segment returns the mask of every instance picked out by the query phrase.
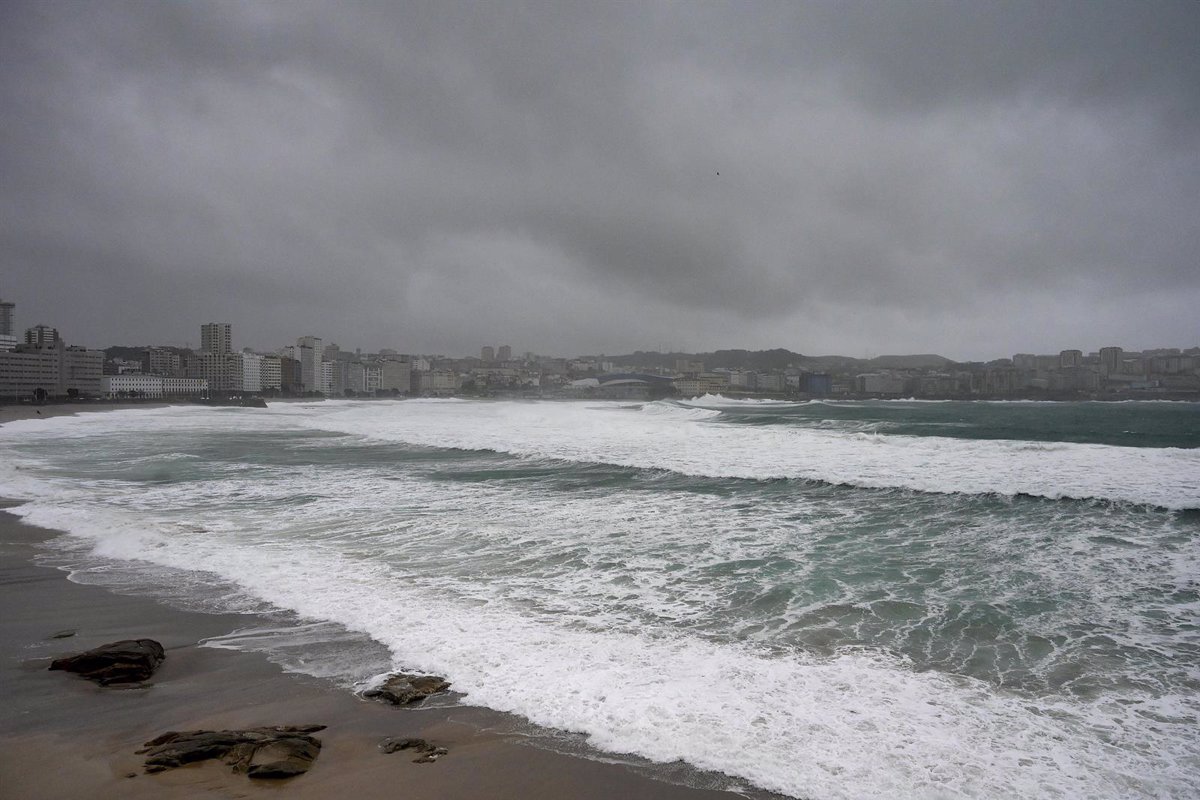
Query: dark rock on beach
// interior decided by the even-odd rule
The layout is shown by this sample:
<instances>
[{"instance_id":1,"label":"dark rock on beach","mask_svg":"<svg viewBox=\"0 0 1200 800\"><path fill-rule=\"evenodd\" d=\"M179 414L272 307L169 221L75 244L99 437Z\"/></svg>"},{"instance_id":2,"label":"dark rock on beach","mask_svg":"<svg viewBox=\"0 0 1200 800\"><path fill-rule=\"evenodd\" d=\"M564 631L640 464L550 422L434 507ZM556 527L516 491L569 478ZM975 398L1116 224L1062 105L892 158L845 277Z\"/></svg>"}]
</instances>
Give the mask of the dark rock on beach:
<instances>
[{"instance_id":1,"label":"dark rock on beach","mask_svg":"<svg viewBox=\"0 0 1200 800\"><path fill-rule=\"evenodd\" d=\"M390 676L380 686L365 690L360 694L365 698L376 699L396 705L405 705L418 702L429 696L446 690L451 685L444 678L437 676L398 673Z\"/></svg>"},{"instance_id":2,"label":"dark rock on beach","mask_svg":"<svg viewBox=\"0 0 1200 800\"><path fill-rule=\"evenodd\" d=\"M389 737L383 740L379 746L382 751L389 754L402 750L410 749L419 755L412 763L433 763L448 752L446 748L437 746L421 738L408 738L394 739Z\"/></svg>"},{"instance_id":3,"label":"dark rock on beach","mask_svg":"<svg viewBox=\"0 0 1200 800\"><path fill-rule=\"evenodd\" d=\"M149 678L165 658L165 651L159 642L149 639L138 639L113 642L82 653L54 660L50 665L49 670L63 670L79 674L102 685L143 682Z\"/></svg>"},{"instance_id":4,"label":"dark rock on beach","mask_svg":"<svg viewBox=\"0 0 1200 800\"><path fill-rule=\"evenodd\" d=\"M145 766L146 773L153 773L208 759L221 759L236 772L247 774L249 778L268 779L286 778L305 773L319 754L321 742L309 734L325 729L323 725L265 727L243 730L167 732L145 743L144 749L136 752L146 755Z\"/></svg>"}]
</instances>

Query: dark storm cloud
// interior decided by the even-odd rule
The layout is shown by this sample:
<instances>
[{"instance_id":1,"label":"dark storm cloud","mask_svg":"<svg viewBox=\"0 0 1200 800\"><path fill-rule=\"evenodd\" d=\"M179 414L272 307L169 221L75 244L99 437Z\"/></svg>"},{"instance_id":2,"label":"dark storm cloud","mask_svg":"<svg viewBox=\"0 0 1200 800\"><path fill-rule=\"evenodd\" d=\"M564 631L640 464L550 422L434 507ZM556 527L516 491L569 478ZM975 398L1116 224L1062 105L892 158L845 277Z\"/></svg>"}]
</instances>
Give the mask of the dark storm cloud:
<instances>
[{"instance_id":1,"label":"dark storm cloud","mask_svg":"<svg viewBox=\"0 0 1200 800\"><path fill-rule=\"evenodd\" d=\"M563 353L657 347L784 346L803 351L938 350L961 357L1119 342L1129 347L1196 344L1192 308L1200 306L1200 55L1200 7L1193 3L564 4L76 4L6 3L0 21L0 296L17 301L20 323L53 322L77 342L194 341L199 321L230 320L240 345L275 346L311 333L348 345L465 353L485 342Z\"/></svg>"}]
</instances>

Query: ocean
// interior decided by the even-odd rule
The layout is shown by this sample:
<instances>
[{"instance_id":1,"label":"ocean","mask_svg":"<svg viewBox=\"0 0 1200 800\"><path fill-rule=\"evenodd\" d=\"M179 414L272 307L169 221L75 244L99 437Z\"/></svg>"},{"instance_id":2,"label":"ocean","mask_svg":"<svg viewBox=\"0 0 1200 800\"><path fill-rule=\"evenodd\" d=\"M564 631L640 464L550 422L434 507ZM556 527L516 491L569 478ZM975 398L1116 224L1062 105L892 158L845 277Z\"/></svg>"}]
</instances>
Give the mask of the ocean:
<instances>
[{"instance_id":1,"label":"ocean","mask_svg":"<svg viewBox=\"0 0 1200 800\"><path fill-rule=\"evenodd\" d=\"M207 642L210 646L261 651L288 669L320 676L352 690L395 668L443 674L466 703L511 712L608 755L725 773L747 787L803 798L1193 798L1200 788L1200 403L788 402L707 397L689 401L598 402L424 400L271 404L268 409L168 407L13 422L0 428L0 495L22 501L13 513L64 534L45 544L44 561L69 569L73 580L151 595L193 610L257 612L263 624Z\"/></svg>"}]
</instances>

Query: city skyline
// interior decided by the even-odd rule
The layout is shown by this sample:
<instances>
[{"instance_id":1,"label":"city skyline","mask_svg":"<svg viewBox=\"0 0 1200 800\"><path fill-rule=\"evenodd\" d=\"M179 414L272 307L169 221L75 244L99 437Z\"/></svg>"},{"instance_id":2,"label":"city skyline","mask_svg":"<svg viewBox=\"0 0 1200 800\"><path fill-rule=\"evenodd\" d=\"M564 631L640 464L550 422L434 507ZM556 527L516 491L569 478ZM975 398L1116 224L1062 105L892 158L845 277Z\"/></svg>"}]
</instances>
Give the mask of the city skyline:
<instances>
[{"instance_id":1,"label":"city skyline","mask_svg":"<svg viewBox=\"0 0 1200 800\"><path fill-rule=\"evenodd\" d=\"M3 203L0 224L2 291L81 342L192 340L178 321L232 320L251 347L276 347L298 328L339 342L398 343L416 352L472 353L484 342L554 353L781 347L810 353L938 353L957 360L1105 342L1135 349L1194 343L1200 287L1200 64L1194 44L1200 9L1195 3L897 4L496 6L159 4L151 6L17 2L0 10Z\"/></svg>"},{"instance_id":2,"label":"city skyline","mask_svg":"<svg viewBox=\"0 0 1200 800\"><path fill-rule=\"evenodd\" d=\"M499 342L476 344L474 351L458 352L437 348L429 350L401 349L403 343L394 342L365 347L356 342L342 343L314 333L283 335L276 344L261 345L239 342L235 333L240 326L230 322L209 321L196 322L192 336L156 341L114 341L106 343L79 340L64 334L72 343L103 350L115 347L172 347L200 352L207 350L206 341L211 337L217 353L237 352L246 349L260 353L274 353L289 349L300 338L316 338L345 350L368 353L393 352L409 355L504 361L510 359L499 357L507 351L510 358L530 353L552 358L614 357L636 353L689 354L735 350L759 351L788 350L807 357L840 357L865 360L888 356L937 355L959 363L979 363L1008 358L1020 353L993 353L955 359L938 350L915 352L888 351L859 354L838 351L826 352L807 351L781 345L758 348L743 347L734 342L711 348L664 347L636 347L627 351L606 353L600 350L584 350L576 352L543 352ZM1145 347L1131 347L1119 342L1107 341L1103 344L1077 343L1028 350L1029 355L1056 356L1061 352L1079 350L1083 355L1096 356L1105 348L1118 348L1130 353L1170 349L1183 350L1200 347L1199 339L1189 342L1161 342ZM0 295L6 328L0 329L0 337L7 333L14 344L22 340L20 334L39 327L62 330L62 326L50 321L23 322L17 310L21 307L13 298ZM491 359L486 355L493 350Z\"/></svg>"}]
</instances>

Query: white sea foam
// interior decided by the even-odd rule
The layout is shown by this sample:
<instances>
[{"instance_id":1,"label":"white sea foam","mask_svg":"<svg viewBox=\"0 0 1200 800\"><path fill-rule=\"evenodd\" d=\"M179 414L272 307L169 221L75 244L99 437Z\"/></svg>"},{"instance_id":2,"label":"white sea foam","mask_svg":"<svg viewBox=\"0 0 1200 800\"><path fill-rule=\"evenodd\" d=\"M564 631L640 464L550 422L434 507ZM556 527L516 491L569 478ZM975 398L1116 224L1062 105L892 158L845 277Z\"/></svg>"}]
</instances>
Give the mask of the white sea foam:
<instances>
[{"instance_id":1,"label":"white sea foam","mask_svg":"<svg viewBox=\"0 0 1200 800\"><path fill-rule=\"evenodd\" d=\"M799 402L766 398L730 398L720 394L707 394L698 397L676 401L681 405L704 408L773 407L793 407L803 405L808 401Z\"/></svg>"},{"instance_id":2,"label":"white sea foam","mask_svg":"<svg viewBox=\"0 0 1200 800\"><path fill-rule=\"evenodd\" d=\"M1171 509L1200 508L1200 450L1117 447L1108 445L959 439L945 437L857 434L813 428L758 427L722 425L716 417L703 421L675 404L646 404L641 415L626 413L618 403L607 407L566 403L501 403L468 405L398 404L378 409L360 405L332 404L328 413L296 417L299 422L314 428L427 446L494 451L526 456L669 470L688 475L753 479L804 479L869 488L901 488L927 492L1042 496L1050 498L1097 499L1153 505Z\"/></svg>"},{"instance_id":3,"label":"white sea foam","mask_svg":"<svg viewBox=\"0 0 1200 800\"><path fill-rule=\"evenodd\" d=\"M32 523L69 530L92 541L97 552L112 558L146 560L185 570L199 565L281 607L364 631L390 648L403 666L447 674L472 703L520 714L539 724L586 733L596 747L665 762L677 759L744 778L764 788L808 798L889 797L1083 797L1186 796L1193 784L1186 750L1148 721L1124 714L1119 746L1096 736L1096 730L1111 718L1103 706L1008 696L980 682L929 672L917 673L901 660L871 651L845 652L824 660L797 653L770 654L742 645L711 643L683 633L589 628L528 616L507 602L475 603L446 596L377 561L366 562L325 547L304 547L295 542L258 540L241 545L224 529L185 536L173 522L148 525L144 515L38 504L20 510ZM1174 713L1186 713L1168 699L1161 701Z\"/></svg>"},{"instance_id":4,"label":"white sea foam","mask_svg":"<svg viewBox=\"0 0 1200 800\"><path fill-rule=\"evenodd\" d=\"M445 673L471 702L521 714L538 723L585 733L597 747L719 770L797 797L1189 797L1200 775L1195 741L1196 699L1182 692L1100 694L1093 699L1010 694L986 682L925 670L878 649L840 649L822 658L796 649L714 638L688 626L730 600L728 587L698 579L758 558L789 558L799 577L834 546L814 534L856 509L796 493L742 509L737 498L669 492L539 491L492 483L447 483L371 466L334 471L309 463L259 473L235 461L202 483L117 481L103 469L63 477L27 447L0 467L0 492L29 499L18 512L31 523L69 531L102 558L192 571L201 568L278 607L366 633L392 650L399 666ZM249 415L204 409L165 410L134 419L72 420L41 429L70 440L90 435L117 461L142 467L151 456L128 443L170 435L161 452L181 452L176 439L259 430L344 432L376 440L611 463L637 458L656 468L699 474L755 473L807 465L813 449L861 470L871 447L900 449L878 437L734 428L676 407L632 412L618 405L431 402L289 406ZM1064 521L1050 538L1030 523L1018 536L990 528L969 553L1006 574L1005 558L1060 594L1120 612L1123 584L1194 586L1195 554L1181 550L1166 565L1087 544L1091 529ZM1000 445L1005 457L1049 481L1048 456L1108 473L1091 486L1113 479L1131 449L1069 445L1032 449ZM954 470L967 458L954 441L942 440L926 470ZM1102 509L1088 523L1126 546L1146 541L1143 532L1104 525ZM987 587L997 601L1022 599L1021 585ZM1146 482L1174 462L1134 462ZM1154 630L1137 632L1149 646L1168 649L1171 639ZM0 443L45 441L0 429ZM1089 619L1117 636L1107 618L1088 607ZM246 646L251 635L224 639L224 646ZM361 442L332 436L305 442ZM898 466L913 471L911 453Z\"/></svg>"}]
</instances>

